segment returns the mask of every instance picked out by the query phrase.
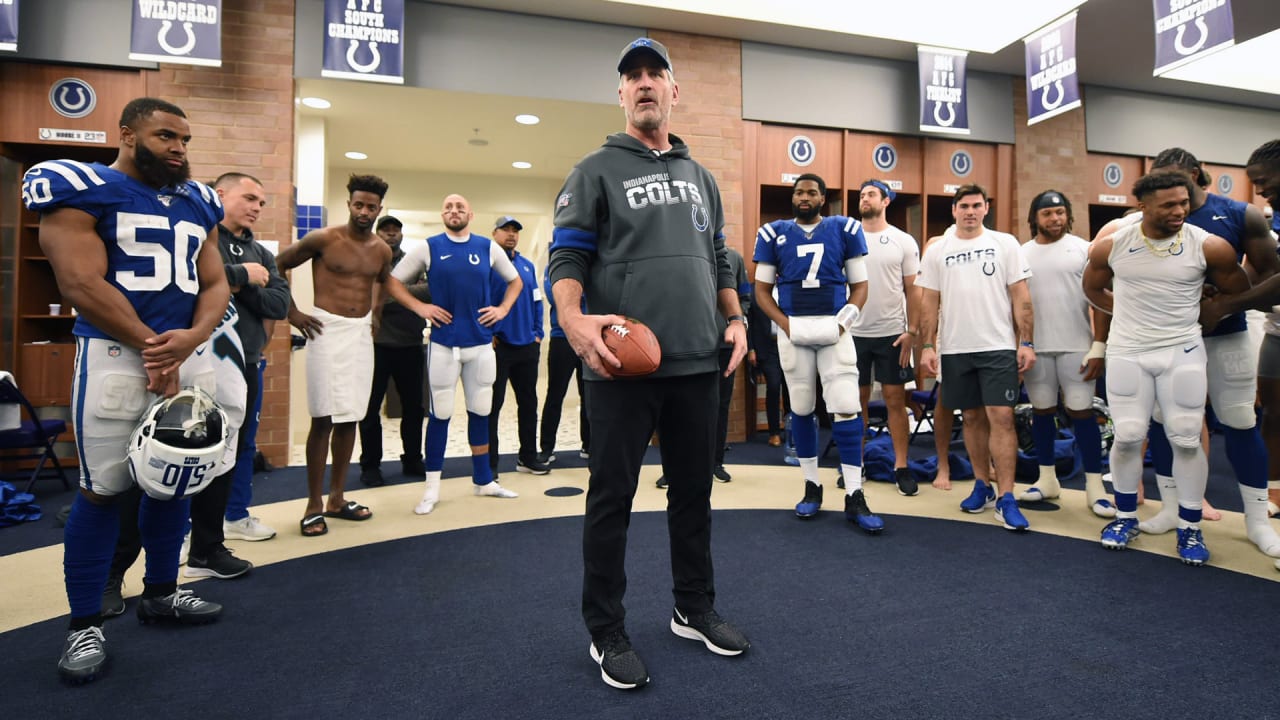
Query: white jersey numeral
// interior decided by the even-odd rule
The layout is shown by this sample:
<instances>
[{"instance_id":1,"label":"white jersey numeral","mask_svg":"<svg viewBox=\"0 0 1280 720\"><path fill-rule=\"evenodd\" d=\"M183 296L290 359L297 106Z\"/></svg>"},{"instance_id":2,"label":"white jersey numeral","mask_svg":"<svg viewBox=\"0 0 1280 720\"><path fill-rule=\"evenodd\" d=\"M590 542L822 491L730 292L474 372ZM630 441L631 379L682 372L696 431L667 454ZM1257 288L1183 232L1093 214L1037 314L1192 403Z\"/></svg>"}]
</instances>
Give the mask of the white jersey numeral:
<instances>
[{"instance_id":1,"label":"white jersey numeral","mask_svg":"<svg viewBox=\"0 0 1280 720\"><path fill-rule=\"evenodd\" d=\"M150 258L152 269L150 273L140 274L132 270L121 270L116 273L117 284L125 290L141 292L162 290L173 283L185 293L194 294L200 290L195 267L195 255L206 233L201 227L189 221L179 221L173 228L173 253L161 242L138 241L138 229L169 231L169 218L158 215L119 212L117 216L117 243L121 250L133 258Z\"/></svg>"},{"instance_id":2,"label":"white jersey numeral","mask_svg":"<svg viewBox=\"0 0 1280 720\"><path fill-rule=\"evenodd\" d=\"M808 271L801 285L804 288L816 288L820 286L820 282L817 277L821 264L826 246L820 243L810 243L796 246L796 250L798 257L803 257L807 255L811 255L810 264Z\"/></svg>"}]
</instances>

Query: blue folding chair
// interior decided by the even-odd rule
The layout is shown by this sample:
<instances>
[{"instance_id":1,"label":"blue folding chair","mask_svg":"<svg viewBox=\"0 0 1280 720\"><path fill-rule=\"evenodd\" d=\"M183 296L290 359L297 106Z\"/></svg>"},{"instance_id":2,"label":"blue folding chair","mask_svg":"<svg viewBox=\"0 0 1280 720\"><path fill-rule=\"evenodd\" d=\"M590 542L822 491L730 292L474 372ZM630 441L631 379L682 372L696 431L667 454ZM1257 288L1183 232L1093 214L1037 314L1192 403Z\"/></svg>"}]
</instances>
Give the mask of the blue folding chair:
<instances>
[{"instance_id":1,"label":"blue folding chair","mask_svg":"<svg viewBox=\"0 0 1280 720\"><path fill-rule=\"evenodd\" d=\"M43 475L60 477L64 489L71 489L70 484L55 452L54 446L59 436L67 430L66 421L59 419L40 419L30 402L18 389L8 376L0 378L0 404L19 404L29 419L22 420L18 428L0 431L0 450L16 452L6 453L3 459L7 462L38 461L28 477L25 470L7 474L6 476L17 481L26 478L27 482L24 492L30 493L34 483ZM53 467L46 469L46 464L51 461Z\"/></svg>"}]
</instances>

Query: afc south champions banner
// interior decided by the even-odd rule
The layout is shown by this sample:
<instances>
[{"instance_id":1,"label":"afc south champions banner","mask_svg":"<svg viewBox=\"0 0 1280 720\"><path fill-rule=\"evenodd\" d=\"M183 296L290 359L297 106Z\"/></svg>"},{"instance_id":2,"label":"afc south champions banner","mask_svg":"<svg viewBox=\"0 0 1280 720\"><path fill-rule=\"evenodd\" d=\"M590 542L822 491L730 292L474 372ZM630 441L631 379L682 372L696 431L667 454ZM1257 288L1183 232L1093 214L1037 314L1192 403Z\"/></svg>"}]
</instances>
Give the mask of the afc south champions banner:
<instances>
[{"instance_id":1,"label":"afc south champions banner","mask_svg":"<svg viewBox=\"0 0 1280 720\"><path fill-rule=\"evenodd\" d=\"M970 133L967 112L966 76L965 71L967 52L942 48L918 46L920 102L920 130L965 135Z\"/></svg>"},{"instance_id":2,"label":"afc south champions banner","mask_svg":"<svg viewBox=\"0 0 1280 720\"><path fill-rule=\"evenodd\" d=\"M1077 69L1076 16L1074 12L1024 38L1025 43L1028 125L1032 125L1081 106Z\"/></svg>"},{"instance_id":3,"label":"afc south champions banner","mask_svg":"<svg viewBox=\"0 0 1280 720\"><path fill-rule=\"evenodd\" d=\"M1230 0L1153 0L1155 28L1155 66L1152 75L1157 76L1218 50L1234 45L1234 27Z\"/></svg>"},{"instance_id":4,"label":"afc south champions banner","mask_svg":"<svg viewBox=\"0 0 1280 720\"><path fill-rule=\"evenodd\" d=\"M18 32L18 15L19 5L18 0L0 0L0 51L8 51L12 52L17 50Z\"/></svg>"},{"instance_id":5,"label":"afc south champions banner","mask_svg":"<svg viewBox=\"0 0 1280 720\"><path fill-rule=\"evenodd\" d=\"M221 67L221 30L222 0L133 0L130 53L129 59L166 63Z\"/></svg>"},{"instance_id":6,"label":"afc south champions banner","mask_svg":"<svg viewBox=\"0 0 1280 720\"><path fill-rule=\"evenodd\" d=\"M403 52L404 0L325 0L323 60L322 77L403 84Z\"/></svg>"}]
</instances>

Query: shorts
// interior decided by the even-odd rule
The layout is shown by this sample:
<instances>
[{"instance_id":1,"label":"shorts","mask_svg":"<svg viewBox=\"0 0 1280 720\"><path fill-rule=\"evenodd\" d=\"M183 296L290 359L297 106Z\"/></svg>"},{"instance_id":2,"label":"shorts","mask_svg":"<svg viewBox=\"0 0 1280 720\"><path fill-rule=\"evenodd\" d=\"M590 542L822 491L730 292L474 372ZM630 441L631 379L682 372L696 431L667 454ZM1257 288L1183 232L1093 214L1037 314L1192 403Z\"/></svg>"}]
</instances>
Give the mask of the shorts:
<instances>
[{"instance_id":1,"label":"shorts","mask_svg":"<svg viewBox=\"0 0 1280 720\"><path fill-rule=\"evenodd\" d=\"M859 375L859 385L863 387L871 386L873 380L885 385L903 385L914 377L910 365L904 366L899 364L900 348L892 346L900 335L879 337L853 337L857 355L857 364Z\"/></svg>"},{"instance_id":2,"label":"shorts","mask_svg":"<svg viewBox=\"0 0 1280 720\"><path fill-rule=\"evenodd\" d=\"M941 355L941 364L948 380L941 388L942 404L955 411L990 406L1014 407L1019 397L1019 384L1017 368L1016 352L1011 349L979 352Z\"/></svg>"}]
</instances>

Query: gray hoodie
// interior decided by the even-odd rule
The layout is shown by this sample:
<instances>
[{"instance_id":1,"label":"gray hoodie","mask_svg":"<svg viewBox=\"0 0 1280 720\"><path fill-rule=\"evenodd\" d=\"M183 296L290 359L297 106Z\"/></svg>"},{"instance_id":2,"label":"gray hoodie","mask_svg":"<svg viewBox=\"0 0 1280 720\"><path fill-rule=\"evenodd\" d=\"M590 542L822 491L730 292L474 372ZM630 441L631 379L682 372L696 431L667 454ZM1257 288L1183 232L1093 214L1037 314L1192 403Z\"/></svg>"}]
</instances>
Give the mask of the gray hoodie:
<instances>
[{"instance_id":1,"label":"gray hoodie","mask_svg":"<svg viewBox=\"0 0 1280 720\"><path fill-rule=\"evenodd\" d=\"M655 333L662 348L662 364L653 377L674 377L718 370L717 352L723 335L723 321L718 310L717 295L719 289L737 289L724 244L724 217L718 187L711 173L689 157L688 147L675 135L670 135L671 150L659 154L625 133L610 135L603 147L586 156L569 175L556 202L549 274L552 285L560 279L575 279L583 284L589 314L620 314L643 322ZM587 380L600 379L587 369Z\"/></svg>"}]
</instances>

